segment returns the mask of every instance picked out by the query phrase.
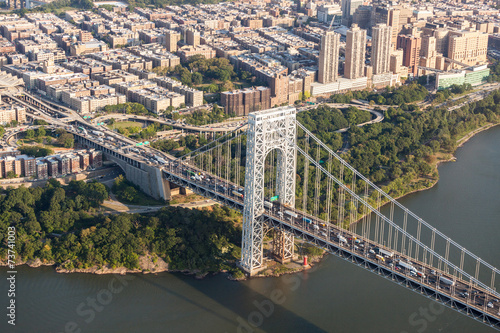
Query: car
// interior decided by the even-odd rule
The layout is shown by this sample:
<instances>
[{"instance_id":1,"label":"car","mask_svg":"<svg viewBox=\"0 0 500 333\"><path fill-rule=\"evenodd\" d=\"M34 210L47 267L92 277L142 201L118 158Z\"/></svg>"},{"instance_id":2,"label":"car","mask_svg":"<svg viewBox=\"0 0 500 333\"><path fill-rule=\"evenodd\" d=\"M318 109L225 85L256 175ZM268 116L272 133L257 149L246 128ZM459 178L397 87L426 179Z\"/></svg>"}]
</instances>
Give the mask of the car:
<instances>
[{"instance_id":1,"label":"car","mask_svg":"<svg viewBox=\"0 0 500 333\"><path fill-rule=\"evenodd\" d=\"M492 302L491 301L487 303L488 308L493 308L494 306Z\"/></svg>"}]
</instances>

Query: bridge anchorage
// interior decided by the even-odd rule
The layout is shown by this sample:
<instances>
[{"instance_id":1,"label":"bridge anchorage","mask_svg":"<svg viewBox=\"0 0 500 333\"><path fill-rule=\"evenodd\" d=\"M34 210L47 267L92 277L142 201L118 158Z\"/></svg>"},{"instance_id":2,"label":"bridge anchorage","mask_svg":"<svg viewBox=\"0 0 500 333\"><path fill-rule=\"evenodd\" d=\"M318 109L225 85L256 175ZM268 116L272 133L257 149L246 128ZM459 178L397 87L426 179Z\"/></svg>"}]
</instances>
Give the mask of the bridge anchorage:
<instances>
[{"instance_id":1,"label":"bridge anchorage","mask_svg":"<svg viewBox=\"0 0 500 333\"><path fill-rule=\"evenodd\" d=\"M496 276L499 270L451 239L405 207L351 166L296 119L296 110L292 106L250 113L247 129L239 128L182 157L168 161L162 167L163 179L243 212L242 252L240 266L252 277L265 267L263 244L267 230L274 230L274 258L283 263L294 257L294 238L297 237L332 254L466 315L500 331L500 295L497 291L500 283Z\"/></svg>"}]
</instances>

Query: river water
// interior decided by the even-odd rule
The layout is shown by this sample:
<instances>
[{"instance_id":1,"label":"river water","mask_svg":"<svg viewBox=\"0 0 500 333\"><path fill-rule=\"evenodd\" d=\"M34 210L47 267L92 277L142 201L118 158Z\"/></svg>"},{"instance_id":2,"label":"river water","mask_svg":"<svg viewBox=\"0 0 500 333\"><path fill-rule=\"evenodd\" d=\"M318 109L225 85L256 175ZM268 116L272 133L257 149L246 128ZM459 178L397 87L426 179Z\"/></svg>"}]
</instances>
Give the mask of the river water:
<instances>
[{"instance_id":1,"label":"river water","mask_svg":"<svg viewBox=\"0 0 500 333\"><path fill-rule=\"evenodd\" d=\"M0 332L285 332L394 332L398 333L423 332L492 332L493 330L465 316L333 256L329 256L311 270L297 274L275 278L262 278L239 282L229 281L221 274L200 280L179 274L164 273L156 275L100 276L85 274L58 274L50 267L35 268L18 267L17 282L17 323L15 327L8 325L5 313L0 316ZM477 135L456 152L457 162L443 164L440 168L440 181L433 189L409 195L399 201L452 238L495 266L500 268L500 194L500 126ZM3 277L0 281L0 304L4 312L7 305L7 281ZM7 276L6 267L1 267L0 276Z\"/></svg>"}]
</instances>

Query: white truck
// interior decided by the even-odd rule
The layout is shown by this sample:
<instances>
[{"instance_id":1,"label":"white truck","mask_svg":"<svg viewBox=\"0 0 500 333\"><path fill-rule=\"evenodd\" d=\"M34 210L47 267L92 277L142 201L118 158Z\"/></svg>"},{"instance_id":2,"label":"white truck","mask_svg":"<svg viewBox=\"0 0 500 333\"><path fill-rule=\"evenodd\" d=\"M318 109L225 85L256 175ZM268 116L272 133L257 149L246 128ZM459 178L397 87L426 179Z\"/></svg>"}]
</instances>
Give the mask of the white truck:
<instances>
[{"instance_id":1,"label":"white truck","mask_svg":"<svg viewBox=\"0 0 500 333\"><path fill-rule=\"evenodd\" d=\"M377 248L376 250L380 256L381 255L382 255L386 257L391 258L394 256L394 253L390 251L385 250L380 248Z\"/></svg>"},{"instance_id":2,"label":"white truck","mask_svg":"<svg viewBox=\"0 0 500 333\"><path fill-rule=\"evenodd\" d=\"M399 260L398 265L403 268L408 270L411 271L417 272L417 270L414 266L409 263L402 260Z\"/></svg>"},{"instance_id":3,"label":"white truck","mask_svg":"<svg viewBox=\"0 0 500 333\"><path fill-rule=\"evenodd\" d=\"M344 243L347 244L347 239L341 235L336 236L338 237L340 243Z\"/></svg>"},{"instance_id":4,"label":"white truck","mask_svg":"<svg viewBox=\"0 0 500 333\"><path fill-rule=\"evenodd\" d=\"M440 282L446 285L453 286L455 285L455 281L452 280L442 276L441 275L439 279L440 281Z\"/></svg>"}]
</instances>

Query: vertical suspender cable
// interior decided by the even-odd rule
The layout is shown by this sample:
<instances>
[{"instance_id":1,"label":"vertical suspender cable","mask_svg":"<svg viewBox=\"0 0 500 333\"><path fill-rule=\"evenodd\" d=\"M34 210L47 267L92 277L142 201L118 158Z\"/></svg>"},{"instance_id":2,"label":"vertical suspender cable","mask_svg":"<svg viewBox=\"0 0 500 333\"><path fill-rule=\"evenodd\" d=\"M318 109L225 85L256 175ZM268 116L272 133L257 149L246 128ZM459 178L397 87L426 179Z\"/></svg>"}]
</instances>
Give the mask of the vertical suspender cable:
<instances>
[{"instance_id":1,"label":"vertical suspender cable","mask_svg":"<svg viewBox=\"0 0 500 333\"><path fill-rule=\"evenodd\" d=\"M303 193L302 208L305 213L309 212L307 211L308 181L309 162L307 158L307 157L304 156L304 172L303 189ZM308 154L309 144L309 137L306 133L305 140L305 150L304 150L306 155Z\"/></svg>"}]
</instances>

